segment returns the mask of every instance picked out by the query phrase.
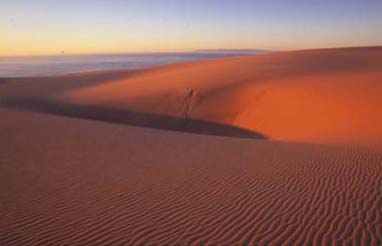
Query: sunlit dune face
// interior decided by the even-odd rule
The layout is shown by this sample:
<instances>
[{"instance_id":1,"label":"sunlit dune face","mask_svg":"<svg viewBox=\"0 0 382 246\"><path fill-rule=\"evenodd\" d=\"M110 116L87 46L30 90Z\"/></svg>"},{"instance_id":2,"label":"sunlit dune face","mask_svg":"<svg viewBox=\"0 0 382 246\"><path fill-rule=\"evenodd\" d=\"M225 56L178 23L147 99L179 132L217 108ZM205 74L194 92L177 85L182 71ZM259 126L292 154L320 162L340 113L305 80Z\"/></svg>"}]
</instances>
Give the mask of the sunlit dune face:
<instances>
[{"instance_id":1,"label":"sunlit dune face","mask_svg":"<svg viewBox=\"0 0 382 246\"><path fill-rule=\"evenodd\" d=\"M382 73L353 73L324 76L304 77L296 79L275 81L254 88L253 93L260 90L264 93L256 100L247 100L248 104L233 122L234 125L262 132L273 139L321 142L329 141L336 142L381 142L382 130L382 115L378 113L382 108L382 86L381 81Z\"/></svg>"},{"instance_id":2,"label":"sunlit dune face","mask_svg":"<svg viewBox=\"0 0 382 246\"><path fill-rule=\"evenodd\" d=\"M274 140L316 142L380 143L382 134L381 98L382 92L382 54L380 48L362 48L360 49L342 49L293 52L283 52L259 56L228 59L175 65L146 70L132 77L109 81L99 85L87 87L65 93L62 98L80 104L101 105L114 108L184 117L184 109L188 108L188 117L231 125L260 133ZM192 99L187 98L191 90L193 94Z\"/></svg>"}]
</instances>

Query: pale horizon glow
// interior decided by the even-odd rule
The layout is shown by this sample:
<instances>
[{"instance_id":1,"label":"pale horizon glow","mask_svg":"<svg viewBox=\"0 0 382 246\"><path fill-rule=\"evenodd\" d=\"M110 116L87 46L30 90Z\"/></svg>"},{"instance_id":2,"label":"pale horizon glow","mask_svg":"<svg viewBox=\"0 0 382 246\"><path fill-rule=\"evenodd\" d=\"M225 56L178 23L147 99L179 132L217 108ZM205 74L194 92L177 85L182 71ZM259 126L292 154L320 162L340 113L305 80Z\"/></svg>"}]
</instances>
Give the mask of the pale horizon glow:
<instances>
[{"instance_id":1,"label":"pale horizon glow","mask_svg":"<svg viewBox=\"0 0 382 246\"><path fill-rule=\"evenodd\" d=\"M178 0L77 0L58 1L52 0L3 0L0 4L0 56L56 55L63 54L103 54L126 53L183 52L204 49L257 49L284 50L360 46L382 46L382 17L382 0L344 0L332 1L328 0L316 1L289 0L269 1L241 0L234 1L226 0L196 0L192 1Z\"/></svg>"}]
</instances>

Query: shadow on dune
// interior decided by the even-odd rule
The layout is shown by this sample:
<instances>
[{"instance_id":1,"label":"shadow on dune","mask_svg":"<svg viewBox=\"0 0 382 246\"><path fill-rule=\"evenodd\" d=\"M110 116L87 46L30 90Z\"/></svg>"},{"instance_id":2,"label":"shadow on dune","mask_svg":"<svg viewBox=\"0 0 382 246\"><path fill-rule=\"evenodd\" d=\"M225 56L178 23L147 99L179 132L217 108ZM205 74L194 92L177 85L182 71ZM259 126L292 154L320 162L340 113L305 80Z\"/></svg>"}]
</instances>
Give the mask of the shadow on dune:
<instances>
[{"instance_id":1,"label":"shadow on dune","mask_svg":"<svg viewBox=\"0 0 382 246\"><path fill-rule=\"evenodd\" d=\"M97 106L87 106L55 101L46 99L34 99L10 99L2 101L0 105L8 108L36 112L65 116L69 117L96 120L106 122L152 128L169 130L200 134L244 138L267 139L267 137L262 134L224 124L216 123L200 120L182 118L156 114L130 111L109 108Z\"/></svg>"},{"instance_id":2,"label":"shadow on dune","mask_svg":"<svg viewBox=\"0 0 382 246\"><path fill-rule=\"evenodd\" d=\"M3 84L7 83L11 81L11 79L4 78L0 78L0 84Z\"/></svg>"}]
</instances>

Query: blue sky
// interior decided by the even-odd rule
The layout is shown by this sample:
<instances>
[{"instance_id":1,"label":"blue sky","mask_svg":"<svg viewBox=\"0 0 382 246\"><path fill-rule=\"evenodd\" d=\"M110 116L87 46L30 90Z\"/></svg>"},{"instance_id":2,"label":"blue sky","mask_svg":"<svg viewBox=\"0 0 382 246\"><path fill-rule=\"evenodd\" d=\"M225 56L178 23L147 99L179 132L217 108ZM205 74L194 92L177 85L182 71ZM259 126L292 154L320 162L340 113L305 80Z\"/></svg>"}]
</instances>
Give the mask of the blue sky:
<instances>
[{"instance_id":1,"label":"blue sky","mask_svg":"<svg viewBox=\"0 0 382 246\"><path fill-rule=\"evenodd\" d=\"M275 0L271 1L241 0L76 0L57 1L53 0L2 0L0 4L0 48L2 53L8 55L54 54L64 50L68 53L114 53L168 51L181 51L199 49L235 48L242 49L297 49L326 47L382 45L382 0L322 0L318 1L308 0Z\"/></svg>"}]
</instances>

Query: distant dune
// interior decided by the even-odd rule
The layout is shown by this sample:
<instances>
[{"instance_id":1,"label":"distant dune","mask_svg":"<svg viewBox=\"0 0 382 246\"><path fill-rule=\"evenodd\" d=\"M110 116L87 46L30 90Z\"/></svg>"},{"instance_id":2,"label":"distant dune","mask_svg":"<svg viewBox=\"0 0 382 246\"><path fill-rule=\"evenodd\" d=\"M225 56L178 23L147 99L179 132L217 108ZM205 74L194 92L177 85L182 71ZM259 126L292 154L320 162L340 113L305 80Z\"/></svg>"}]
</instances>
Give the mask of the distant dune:
<instances>
[{"instance_id":1,"label":"distant dune","mask_svg":"<svg viewBox=\"0 0 382 246\"><path fill-rule=\"evenodd\" d=\"M211 54L215 53L232 54L263 54L271 52L271 50L252 49L201 49L193 51L196 53L204 53Z\"/></svg>"},{"instance_id":2,"label":"distant dune","mask_svg":"<svg viewBox=\"0 0 382 246\"><path fill-rule=\"evenodd\" d=\"M382 77L382 48L346 48L269 53L263 55L194 62L136 70L95 72L36 78L0 79L0 245L209 245L250 245L257 246L280 245L382 245Z\"/></svg>"}]
</instances>

